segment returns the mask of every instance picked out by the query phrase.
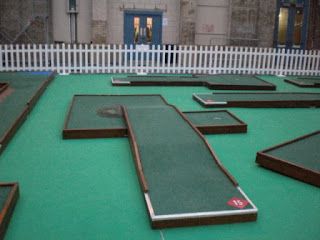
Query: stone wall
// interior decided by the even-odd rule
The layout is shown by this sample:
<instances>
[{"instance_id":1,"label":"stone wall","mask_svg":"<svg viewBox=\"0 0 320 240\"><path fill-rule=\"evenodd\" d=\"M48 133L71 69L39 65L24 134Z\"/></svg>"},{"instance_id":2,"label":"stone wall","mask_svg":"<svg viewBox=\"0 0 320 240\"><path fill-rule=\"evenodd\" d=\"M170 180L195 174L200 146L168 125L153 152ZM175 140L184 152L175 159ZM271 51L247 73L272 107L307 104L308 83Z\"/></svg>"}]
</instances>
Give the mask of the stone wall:
<instances>
[{"instance_id":1,"label":"stone wall","mask_svg":"<svg viewBox=\"0 0 320 240\"><path fill-rule=\"evenodd\" d=\"M232 41L231 44L236 45L241 45L241 39L258 39L258 30L259 8L259 0L234 0L232 3L231 16L231 20L230 39L236 39ZM251 45L256 45L258 42L252 42Z\"/></svg>"},{"instance_id":2,"label":"stone wall","mask_svg":"<svg viewBox=\"0 0 320 240\"><path fill-rule=\"evenodd\" d=\"M274 36L276 17L277 0L260 0L259 3L259 8L258 25L257 38L259 39L259 43L258 46L261 47L273 47L274 45Z\"/></svg>"},{"instance_id":3,"label":"stone wall","mask_svg":"<svg viewBox=\"0 0 320 240\"><path fill-rule=\"evenodd\" d=\"M320 49L320 1L318 0L310 0L309 23L308 21L308 25L307 42L307 49Z\"/></svg>"},{"instance_id":4,"label":"stone wall","mask_svg":"<svg viewBox=\"0 0 320 240\"><path fill-rule=\"evenodd\" d=\"M103 44L107 43L107 1L105 0L92 0L92 42L95 43L99 44Z\"/></svg>"},{"instance_id":5,"label":"stone wall","mask_svg":"<svg viewBox=\"0 0 320 240\"><path fill-rule=\"evenodd\" d=\"M232 0L231 20L230 39L237 39L231 41L231 44L236 45L242 45L241 43L251 46L266 47L273 47L273 40L275 25L276 16L277 0ZM254 40L248 40L250 39L256 39ZM246 40L239 40L244 39Z\"/></svg>"},{"instance_id":6,"label":"stone wall","mask_svg":"<svg viewBox=\"0 0 320 240\"><path fill-rule=\"evenodd\" d=\"M195 44L195 38L196 18L197 0L181 0L180 3L180 38L179 43L182 44L190 45Z\"/></svg>"},{"instance_id":7,"label":"stone wall","mask_svg":"<svg viewBox=\"0 0 320 240\"><path fill-rule=\"evenodd\" d=\"M0 1L0 24L1 30L0 39L2 43L10 43L15 39L15 43L45 43L50 42L51 37L52 33L50 25L51 20L47 13L50 11L50 2L45 0L11 0L9 1ZM5 34L7 38L3 36Z\"/></svg>"}]
</instances>

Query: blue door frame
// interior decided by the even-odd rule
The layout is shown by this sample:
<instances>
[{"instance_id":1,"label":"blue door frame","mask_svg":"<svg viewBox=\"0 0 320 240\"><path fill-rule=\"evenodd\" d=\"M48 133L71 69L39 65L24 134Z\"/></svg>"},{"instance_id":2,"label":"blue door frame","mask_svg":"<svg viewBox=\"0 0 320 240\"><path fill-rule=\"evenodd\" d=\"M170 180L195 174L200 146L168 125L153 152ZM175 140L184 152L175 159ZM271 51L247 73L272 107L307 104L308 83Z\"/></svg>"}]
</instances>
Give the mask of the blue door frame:
<instances>
[{"instance_id":1,"label":"blue door frame","mask_svg":"<svg viewBox=\"0 0 320 240\"><path fill-rule=\"evenodd\" d=\"M124 43L128 45L132 44L135 46L140 44L151 45L162 45L162 17L163 13L158 11L133 11L124 11ZM135 20L139 20L139 24L135 26ZM149 19L151 22L151 28L150 26L150 22L148 23ZM151 30L151 35L149 34Z\"/></svg>"},{"instance_id":2,"label":"blue door frame","mask_svg":"<svg viewBox=\"0 0 320 240\"><path fill-rule=\"evenodd\" d=\"M274 43L276 48L294 49L305 49L306 45L307 26L309 10L309 0L278 0L277 7L277 15L276 22L274 39ZM286 12L287 18L282 20L286 23L286 31L282 37L283 38L279 40L280 30L279 24L281 16L281 10ZM296 39L298 35L294 35L297 27L299 28L301 32L299 41ZM302 15L302 19L299 21L296 20L299 14Z\"/></svg>"}]
</instances>

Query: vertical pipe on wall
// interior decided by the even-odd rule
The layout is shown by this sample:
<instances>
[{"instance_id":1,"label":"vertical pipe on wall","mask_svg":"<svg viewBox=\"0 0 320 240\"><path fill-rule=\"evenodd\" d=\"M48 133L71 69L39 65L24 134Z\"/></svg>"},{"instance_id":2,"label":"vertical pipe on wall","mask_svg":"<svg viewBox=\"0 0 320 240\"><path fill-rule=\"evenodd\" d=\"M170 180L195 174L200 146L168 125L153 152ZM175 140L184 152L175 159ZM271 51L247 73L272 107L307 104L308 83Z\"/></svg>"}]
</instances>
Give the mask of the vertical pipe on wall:
<instances>
[{"instance_id":1,"label":"vertical pipe on wall","mask_svg":"<svg viewBox=\"0 0 320 240\"><path fill-rule=\"evenodd\" d=\"M74 30L75 34L75 43L78 43L78 28L77 17L77 13L74 14L75 22L74 24L75 28L75 32Z\"/></svg>"},{"instance_id":2,"label":"vertical pipe on wall","mask_svg":"<svg viewBox=\"0 0 320 240\"><path fill-rule=\"evenodd\" d=\"M72 16L70 12L69 15L69 28L70 38L70 42L71 44L73 40L72 33Z\"/></svg>"}]
</instances>

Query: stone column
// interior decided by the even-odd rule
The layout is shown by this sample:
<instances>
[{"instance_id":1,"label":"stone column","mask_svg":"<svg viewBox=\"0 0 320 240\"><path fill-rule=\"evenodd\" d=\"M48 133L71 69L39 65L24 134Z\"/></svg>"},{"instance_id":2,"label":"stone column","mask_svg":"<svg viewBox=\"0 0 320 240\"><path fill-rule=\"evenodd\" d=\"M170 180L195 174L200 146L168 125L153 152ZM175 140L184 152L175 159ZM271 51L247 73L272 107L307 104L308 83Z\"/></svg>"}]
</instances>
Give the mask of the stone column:
<instances>
[{"instance_id":1,"label":"stone column","mask_svg":"<svg viewBox=\"0 0 320 240\"><path fill-rule=\"evenodd\" d=\"M313 49L320 49L320 4L320 0L310 0L309 19L308 23L307 40L307 44L306 49L310 50Z\"/></svg>"},{"instance_id":2,"label":"stone column","mask_svg":"<svg viewBox=\"0 0 320 240\"><path fill-rule=\"evenodd\" d=\"M256 41L251 41L246 39L257 39L258 24L259 4L259 0L233 0L232 3L231 17L231 21L230 38L235 39L230 42L231 45L246 45L248 44L254 46L258 44Z\"/></svg>"},{"instance_id":3,"label":"stone column","mask_svg":"<svg viewBox=\"0 0 320 240\"><path fill-rule=\"evenodd\" d=\"M92 42L96 44L103 44L107 43L107 1L109 0L92 0Z\"/></svg>"},{"instance_id":4,"label":"stone column","mask_svg":"<svg viewBox=\"0 0 320 240\"><path fill-rule=\"evenodd\" d=\"M180 0L180 44L192 45L195 44L195 28L197 1L198 0Z\"/></svg>"},{"instance_id":5,"label":"stone column","mask_svg":"<svg viewBox=\"0 0 320 240\"><path fill-rule=\"evenodd\" d=\"M259 14L258 27L258 31L259 47L273 47L275 26L276 18L277 4L277 0L260 0L259 5Z\"/></svg>"}]
</instances>

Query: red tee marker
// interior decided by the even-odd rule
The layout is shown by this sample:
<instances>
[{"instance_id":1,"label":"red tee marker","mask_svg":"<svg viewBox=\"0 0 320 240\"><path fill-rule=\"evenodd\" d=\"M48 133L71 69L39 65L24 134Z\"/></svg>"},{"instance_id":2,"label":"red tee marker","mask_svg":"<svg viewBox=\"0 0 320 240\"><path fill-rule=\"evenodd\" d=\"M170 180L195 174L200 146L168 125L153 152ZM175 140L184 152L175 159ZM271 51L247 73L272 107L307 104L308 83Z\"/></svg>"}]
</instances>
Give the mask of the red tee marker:
<instances>
[{"instance_id":1,"label":"red tee marker","mask_svg":"<svg viewBox=\"0 0 320 240\"><path fill-rule=\"evenodd\" d=\"M228 204L237 208L243 209L244 208L245 208L248 203L248 201L234 197L234 198L231 199L228 203Z\"/></svg>"}]
</instances>

